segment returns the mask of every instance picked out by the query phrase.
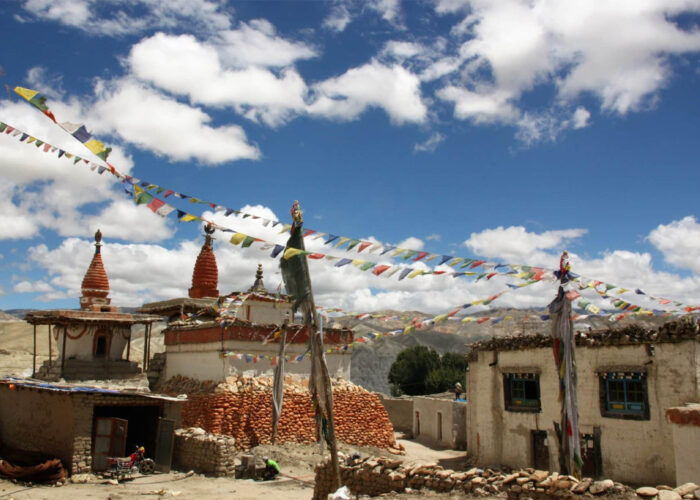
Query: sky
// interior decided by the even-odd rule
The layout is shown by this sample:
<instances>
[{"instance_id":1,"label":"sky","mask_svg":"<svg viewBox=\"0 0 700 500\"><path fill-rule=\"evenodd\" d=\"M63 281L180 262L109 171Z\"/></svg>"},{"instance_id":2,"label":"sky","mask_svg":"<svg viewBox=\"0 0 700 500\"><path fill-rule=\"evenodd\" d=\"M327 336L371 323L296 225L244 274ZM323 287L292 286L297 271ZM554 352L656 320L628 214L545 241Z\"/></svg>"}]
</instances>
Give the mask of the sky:
<instances>
[{"instance_id":1,"label":"sky","mask_svg":"<svg viewBox=\"0 0 700 500\"><path fill-rule=\"evenodd\" d=\"M288 236L263 220L290 222L289 206L299 199L308 229L373 243L362 253L323 243L328 237L307 237L307 248L328 257L309 261L317 305L356 311L395 309L438 313L509 290L491 306L545 307L557 291L551 280L515 290L513 276L452 276L455 269L432 254L556 269L562 250L569 250L573 272L631 290L625 299L651 309L659 296L691 305L700 305L700 233L698 191L700 184L700 0L591 1L587 0L347 0L325 1L126 0L6 0L0 4L0 30L4 43L0 63L0 121L58 148L90 161L77 163L7 133L0 134L0 308L77 308L81 281L92 256L95 229L103 231L103 260L110 281L113 304L127 307L186 295L203 237L201 222L179 222L174 212L164 218L134 201L117 177L88 168L105 163L10 89L20 86L40 91L58 122L81 124L113 150L107 160L121 173L209 202L214 206L158 195L174 207L267 242L283 244ZM215 232L220 293L248 289L261 262L269 290L281 287L279 261L261 241L246 248L229 243L231 232ZM378 276L358 265L335 266L342 257L447 273L405 278ZM423 261L384 252L390 245L429 254ZM224 207L261 217L225 216Z\"/></svg>"}]
</instances>

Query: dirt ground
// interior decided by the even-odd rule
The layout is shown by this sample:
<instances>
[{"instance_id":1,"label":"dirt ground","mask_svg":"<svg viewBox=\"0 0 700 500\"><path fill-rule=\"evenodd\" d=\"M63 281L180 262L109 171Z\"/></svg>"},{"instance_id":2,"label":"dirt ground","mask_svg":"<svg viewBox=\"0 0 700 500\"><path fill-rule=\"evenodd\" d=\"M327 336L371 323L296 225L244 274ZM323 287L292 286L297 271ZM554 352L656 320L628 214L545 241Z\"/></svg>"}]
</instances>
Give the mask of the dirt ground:
<instances>
[{"instance_id":1,"label":"dirt ground","mask_svg":"<svg viewBox=\"0 0 700 500\"><path fill-rule=\"evenodd\" d=\"M236 498L242 500L264 499L309 500L313 495L314 466L321 458L318 445L303 445L290 443L279 446L266 445L257 447L250 452L259 458L266 454L279 462L282 476L274 481L264 482L227 478L215 478L180 472L136 477L118 484L109 484L108 480L91 475L88 483L68 483L64 486L26 485L0 480L0 500L21 500L25 499L70 500L82 499L125 500L155 498L207 499L212 500ZM404 439L398 440L407 450L406 456L400 457L409 463L438 463L446 467L457 468L460 463L466 463L464 452L446 449L435 449L418 442ZM356 451L365 454L393 456L384 451L370 448L357 448L341 444L340 451L348 454ZM449 494L426 493L421 494L401 495L390 495L389 498L451 498Z\"/></svg>"}]
</instances>

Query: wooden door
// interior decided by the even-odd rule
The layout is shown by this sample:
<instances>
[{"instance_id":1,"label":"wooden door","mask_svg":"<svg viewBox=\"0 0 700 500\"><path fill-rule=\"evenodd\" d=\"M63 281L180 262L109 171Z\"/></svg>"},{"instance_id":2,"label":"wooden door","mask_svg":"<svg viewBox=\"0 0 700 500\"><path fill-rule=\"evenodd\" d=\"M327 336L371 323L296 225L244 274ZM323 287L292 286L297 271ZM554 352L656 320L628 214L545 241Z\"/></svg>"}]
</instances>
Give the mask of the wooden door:
<instances>
[{"instance_id":1,"label":"wooden door","mask_svg":"<svg viewBox=\"0 0 700 500\"><path fill-rule=\"evenodd\" d=\"M107 457L123 457L126 453L126 439L127 435L128 421L123 419L108 417L97 417L95 420L95 430L93 442L93 469L96 471L103 471L107 469Z\"/></svg>"},{"instance_id":2,"label":"wooden door","mask_svg":"<svg viewBox=\"0 0 700 500\"><path fill-rule=\"evenodd\" d=\"M154 459L157 471L166 473L171 471L172 457L174 445L174 434L175 420L159 417L156 438L156 445Z\"/></svg>"},{"instance_id":3,"label":"wooden door","mask_svg":"<svg viewBox=\"0 0 700 500\"><path fill-rule=\"evenodd\" d=\"M532 430L533 462L533 467L536 469L548 471L549 470L549 451L547 443L547 432L540 430Z\"/></svg>"}]
</instances>

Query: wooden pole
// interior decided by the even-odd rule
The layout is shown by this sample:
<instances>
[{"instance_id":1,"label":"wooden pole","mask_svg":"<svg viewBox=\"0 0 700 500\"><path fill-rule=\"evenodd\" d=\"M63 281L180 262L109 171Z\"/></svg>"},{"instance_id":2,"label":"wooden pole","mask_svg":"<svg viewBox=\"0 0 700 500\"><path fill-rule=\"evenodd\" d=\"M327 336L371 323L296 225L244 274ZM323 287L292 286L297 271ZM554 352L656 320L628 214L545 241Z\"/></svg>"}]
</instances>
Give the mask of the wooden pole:
<instances>
[{"instance_id":1,"label":"wooden pole","mask_svg":"<svg viewBox=\"0 0 700 500\"><path fill-rule=\"evenodd\" d=\"M127 341L127 351L126 360L129 361L130 361L130 354L131 336L131 328L129 331L129 335Z\"/></svg>"},{"instance_id":2,"label":"wooden pole","mask_svg":"<svg viewBox=\"0 0 700 500\"><path fill-rule=\"evenodd\" d=\"M33 368L32 377L34 378L36 375L36 353L37 341L36 324L34 324L33 327Z\"/></svg>"},{"instance_id":3,"label":"wooden pole","mask_svg":"<svg viewBox=\"0 0 700 500\"><path fill-rule=\"evenodd\" d=\"M61 378L64 378L65 356L66 348L67 326L63 330L63 335L61 359L61 375L60 373Z\"/></svg>"},{"instance_id":4,"label":"wooden pole","mask_svg":"<svg viewBox=\"0 0 700 500\"><path fill-rule=\"evenodd\" d=\"M283 387L284 383L284 371L280 367L279 363L282 363L282 368L285 363L284 355L285 357L285 350L287 327L287 322L285 319L282 329L280 341L280 346L278 355L278 367L281 371L282 380L280 382ZM276 440L278 429L278 420L282 416L278 414L277 419L273 419L272 425L271 444L276 444ZM273 412L275 412L274 405L274 394L276 387L273 386Z\"/></svg>"},{"instance_id":5,"label":"wooden pole","mask_svg":"<svg viewBox=\"0 0 700 500\"><path fill-rule=\"evenodd\" d=\"M146 371L149 369L150 363L151 337L151 326L150 322L147 326L147 352L145 369Z\"/></svg>"},{"instance_id":6,"label":"wooden pole","mask_svg":"<svg viewBox=\"0 0 700 500\"><path fill-rule=\"evenodd\" d=\"M326 411L329 438L331 451L332 483L331 491L335 491L339 488L341 483L338 456L337 443L334 426L333 403L333 395L331 382L325 358L323 355L322 332L318 331L319 322L314 300L308 262L305 267L306 277L309 287L310 297L306 304L306 308L304 312L304 321L309 330L311 341L315 345L313 351L318 360L321 371L320 375L322 378L325 391ZM305 246L302 238L301 249L305 251ZM306 255L300 257L306 260Z\"/></svg>"},{"instance_id":7,"label":"wooden pole","mask_svg":"<svg viewBox=\"0 0 700 500\"><path fill-rule=\"evenodd\" d=\"M147 353L148 331L148 327L147 323L144 327L144 336L143 353L142 370L145 374L147 370L146 366L146 362L148 353Z\"/></svg>"},{"instance_id":8,"label":"wooden pole","mask_svg":"<svg viewBox=\"0 0 700 500\"><path fill-rule=\"evenodd\" d=\"M51 325L47 325L48 338L49 348L49 356L48 365L50 371L52 367L52 344L51 329Z\"/></svg>"}]
</instances>

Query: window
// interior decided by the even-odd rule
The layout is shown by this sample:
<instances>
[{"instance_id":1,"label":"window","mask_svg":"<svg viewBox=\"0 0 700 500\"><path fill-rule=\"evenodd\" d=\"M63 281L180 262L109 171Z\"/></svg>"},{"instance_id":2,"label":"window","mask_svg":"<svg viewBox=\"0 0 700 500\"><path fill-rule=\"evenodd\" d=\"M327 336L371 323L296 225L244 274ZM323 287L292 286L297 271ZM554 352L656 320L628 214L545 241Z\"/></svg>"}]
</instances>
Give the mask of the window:
<instances>
[{"instance_id":1,"label":"window","mask_svg":"<svg viewBox=\"0 0 700 500\"><path fill-rule=\"evenodd\" d=\"M533 411L537 412L541 410L541 405L539 383L539 375L532 373L512 373L508 374L504 374L504 386L505 408L509 411Z\"/></svg>"},{"instance_id":2,"label":"window","mask_svg":"<svg viewBox=\"0 0 700 500\"><path fill-rule=\"evenodd\" d=\"M648 403L646 373L641 372L608 372L600 374L600 393L601 413L603 417L616 418L623 418L649 420L649 407Z\"/></svg>"}]
</instances>

